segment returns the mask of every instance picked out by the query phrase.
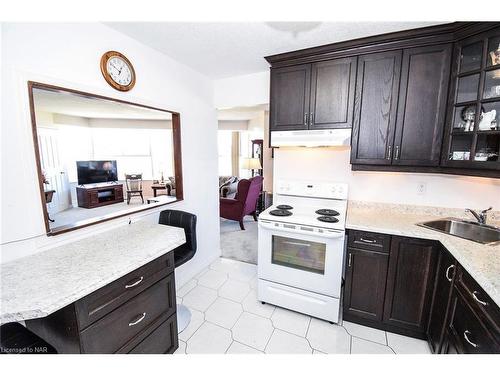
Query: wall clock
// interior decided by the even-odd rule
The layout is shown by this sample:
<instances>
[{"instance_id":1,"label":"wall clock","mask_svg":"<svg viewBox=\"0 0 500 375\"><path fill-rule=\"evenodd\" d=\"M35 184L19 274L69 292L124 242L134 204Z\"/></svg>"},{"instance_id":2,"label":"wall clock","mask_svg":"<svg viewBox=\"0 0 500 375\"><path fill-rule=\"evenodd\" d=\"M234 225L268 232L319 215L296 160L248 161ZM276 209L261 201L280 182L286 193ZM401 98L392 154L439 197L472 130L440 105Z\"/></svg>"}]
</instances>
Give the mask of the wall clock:
<instances>
[{"instance_id":1,"label":"wall clock","mask_svg":"<svg viewBox=\"0 0 500 375\"><path fill-rule=\"evenodd\" d=\"M101 59L100 67L104 78L112 87L120 91L129 91L134 87L136 79L134 68L128 58L116 51L109 51L104 53Z\"/></svg>"}]
</instances>

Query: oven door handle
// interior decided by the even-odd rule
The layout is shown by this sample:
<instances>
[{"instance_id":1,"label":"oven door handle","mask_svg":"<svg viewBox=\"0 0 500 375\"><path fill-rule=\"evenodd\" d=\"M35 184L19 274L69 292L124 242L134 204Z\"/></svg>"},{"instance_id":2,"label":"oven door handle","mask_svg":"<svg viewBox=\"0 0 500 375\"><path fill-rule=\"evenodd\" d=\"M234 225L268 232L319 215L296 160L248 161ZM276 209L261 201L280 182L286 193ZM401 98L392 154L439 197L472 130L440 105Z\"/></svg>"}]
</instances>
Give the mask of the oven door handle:
<instances>
[{"instance_id":1,"label":"oven door handle","mask_svg":"<svg viewBox=\"0 0 500 375\"><path fill-rule=\"evenodd\" d=\"M302 234L319 237L326 238L341 238L345 236L345 231L332 231L328 230L327 232L320 233L316 231L311 231L301 230L299 224L295 226L300 229L285 228L281 225L276 227L273 223L259 220L259 226L266 229L283 232L293 233L298 234ZM306 227L305 225L301 227Z\"/></svg>"}]
</instances>

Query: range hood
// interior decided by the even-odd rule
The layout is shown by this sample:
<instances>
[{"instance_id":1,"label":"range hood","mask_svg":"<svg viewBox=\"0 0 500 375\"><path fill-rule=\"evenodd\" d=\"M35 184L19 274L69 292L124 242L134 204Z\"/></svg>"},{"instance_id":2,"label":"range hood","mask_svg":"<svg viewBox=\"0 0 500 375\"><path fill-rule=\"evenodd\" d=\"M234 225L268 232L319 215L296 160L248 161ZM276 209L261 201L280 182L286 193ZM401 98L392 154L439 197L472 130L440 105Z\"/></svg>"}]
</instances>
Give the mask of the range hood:
<instances>
[{"instance_id":1,"label":"range hood","mask_svg":"<svg viewBox=\"0 0 500 375\"><path fill-rule=\"evenodd\" d=\"M325 130L312 130L290 131L271 131L271 147L298 147L302 146L309 147L334 146L350 146L351 129L329 129Z\"/></svg>"}]
</instances>

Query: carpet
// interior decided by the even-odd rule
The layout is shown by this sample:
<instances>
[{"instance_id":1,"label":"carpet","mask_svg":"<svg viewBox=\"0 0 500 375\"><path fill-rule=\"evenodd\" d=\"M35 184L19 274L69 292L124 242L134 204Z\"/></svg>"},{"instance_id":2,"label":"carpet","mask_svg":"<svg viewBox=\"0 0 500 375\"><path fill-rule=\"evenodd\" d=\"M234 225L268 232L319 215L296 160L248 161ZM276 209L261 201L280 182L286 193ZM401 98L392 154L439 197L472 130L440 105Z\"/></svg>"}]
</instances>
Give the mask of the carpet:
<instances>
[{"instance_id":1,"label":"carpet","mask_svg":"<svg viewBox=\"0 0 500 375\"><path fill-rule=\"evenodd\" d=\"M220 219L220 236L222 257L250 263L257 264L258 238L258 226L251 216L249 216L243 220L246 230L241 230L238 222L224 219Z\"/></svg>"}]
</instances>

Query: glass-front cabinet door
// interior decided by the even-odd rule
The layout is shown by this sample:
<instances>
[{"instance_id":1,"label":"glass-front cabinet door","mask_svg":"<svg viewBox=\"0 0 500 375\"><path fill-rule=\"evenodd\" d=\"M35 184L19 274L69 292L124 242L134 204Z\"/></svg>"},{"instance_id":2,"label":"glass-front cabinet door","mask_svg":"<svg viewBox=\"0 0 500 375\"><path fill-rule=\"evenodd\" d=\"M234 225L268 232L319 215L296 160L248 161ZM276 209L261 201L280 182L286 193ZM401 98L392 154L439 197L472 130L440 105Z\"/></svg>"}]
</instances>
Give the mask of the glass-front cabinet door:
<instances>
[{"instance_id":1,"label":"glass-front cabinet door","mask_svg":"<svg viewBox=\"0 0 500 375\"><path fill-rule=\"evenodd\" d=\"M467 168L494 169L500 170L500 27L486 33L462 41L456 44L455 54L454 85L452 89L452 107L449 113L450 129L447 135L447 154L443 155L443 164L450 166Z\"/></svg>"},{"instance_id":2,"label":"glass-front cabinet door","mask_svg":"<svg viewBox=\"0 0 500 375\"><path fill-rule=\"evenodd\" d=\"M323 275L325 271L325 264L326 244L318 242L308 241L276 235L272 235L272 263L278 265Z\"/></svg>"}]
</instances>

